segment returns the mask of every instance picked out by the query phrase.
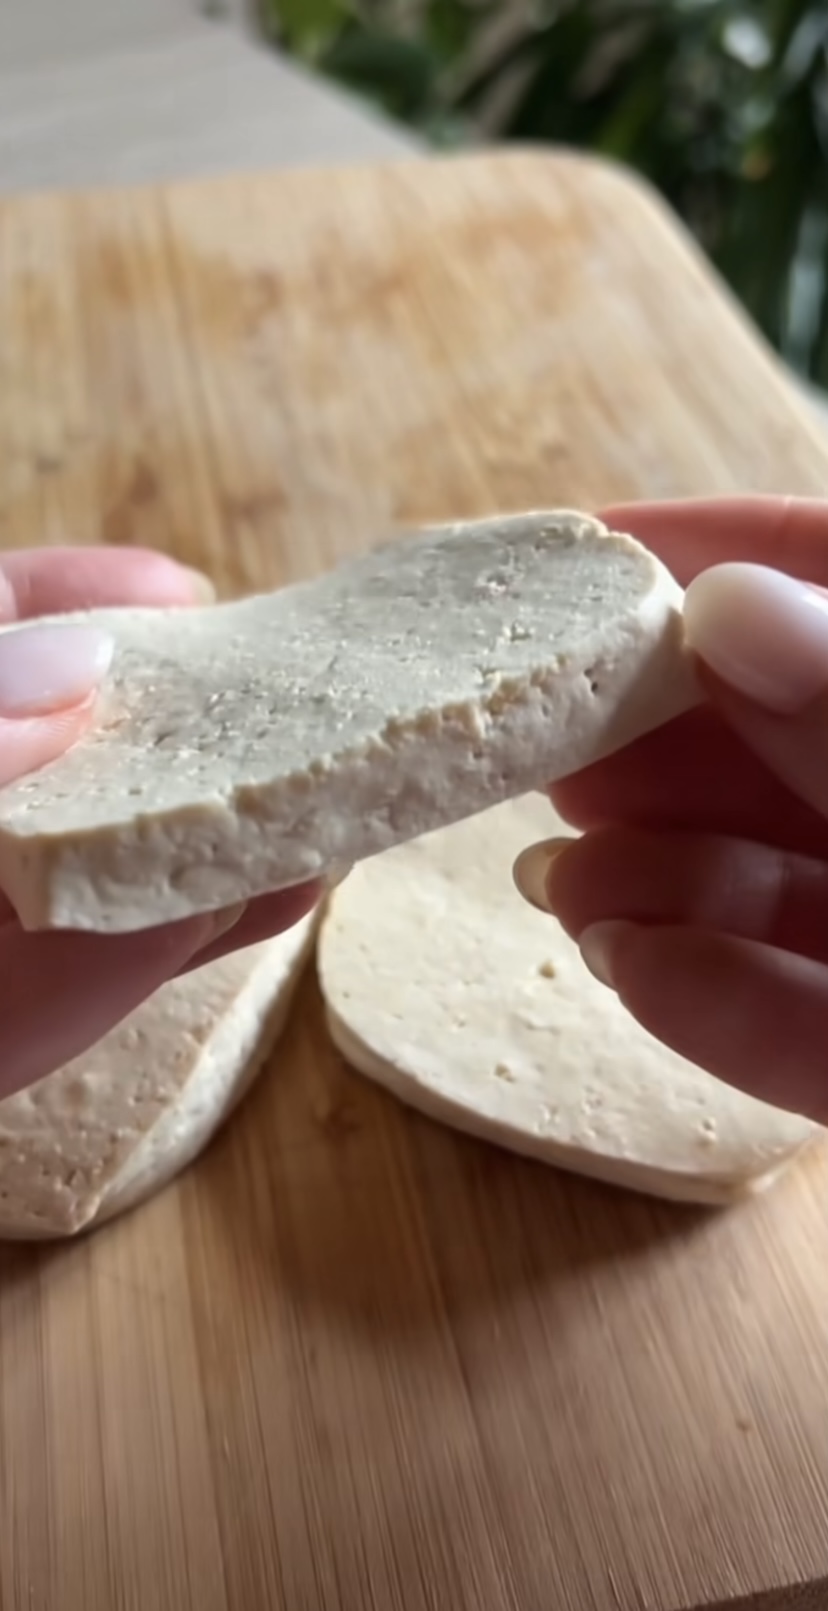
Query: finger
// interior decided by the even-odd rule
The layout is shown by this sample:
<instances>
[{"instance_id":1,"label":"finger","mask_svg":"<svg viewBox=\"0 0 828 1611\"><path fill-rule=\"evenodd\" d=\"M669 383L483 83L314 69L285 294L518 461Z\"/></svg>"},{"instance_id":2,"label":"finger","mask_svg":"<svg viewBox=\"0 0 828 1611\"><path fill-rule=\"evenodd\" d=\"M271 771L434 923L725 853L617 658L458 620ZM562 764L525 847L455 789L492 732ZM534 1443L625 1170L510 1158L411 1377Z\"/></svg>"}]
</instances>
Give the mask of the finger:
<instances>
[{"instance_id":1,"label":"finger","mask_svg":"<svg viewBox=\"0 0 828 1611\"><path fill-rule=\"evenodd\" d=\"M273 895L268 895L215 914L217 920L226 919L218 935L207 948L188 958L178 972L185 973L201 968L233 952L261 943L290 929L311 911L323 897L326 888L321 882L313 882ZM0 925L16 917L13 908L0 891Z\"/></svg>"},{"instance_id":2,"label":"finger","mask_svg":"<svg viewBox=\"0 0 828 1611\"><path fill-rule=\"evenodd\" d=\"M828 817L828 594L773 570L751 565L723 565L706 572L693 583L685 599L686 638L707 669L703 679L707 694L738 736L791 791L820 813Z\"/></svg>"},{"instance_id":3,"label":"finger","mask_svg":"<svg viewBox=\"0 0 828 1611\"><path fill-rule=\"evenodd\" d=\"M739 497L611 506L600 512L600 518L613 529L634 535L661 558L682 585L686 587L700 572L721 562L742 561L773 566L792 576L828 587L828 501L786 497Z\"/></svg>"},{"instance_id":4,"label":"finger","mask_svg":"<svg viewBox=\"0 0 828 1611\"><path fill-rule=\"evenodd\" d=\"M111 662L113 646L110 636L88 626L34 626L0 636L0 787L55 758L73 743L92 720L97 690Z\"/></svg>"},{"instance_id":5,"label":"finger","mask_svg":"<svg viewBox=\"0 0 828 1611\"><path fill-rule=\"evenodd\" d=\"M309 913L322 897L323 887L319 882L305 884L274 895L267 895L250 902L237 922L203 952L189 960L181 971L187 972L200 968L233 952L260 943L288 930Z\"/></svg>"},{"instance_id":6,"label":"finger","mask_svg":"<svg viewBox=\"0 0 828 1611\"><path fill-rule=\"evenodd\" d=\"M15 922L0 928L0 977L4 1008L0 1025L0 1099L38 1080L83 1053L210 944L227 920L226 914L207 914L165 927L117 937L72 933L25 934Z\"/></svg>"},{"instance_id":7,"label":"finger","mask_svg":"<svg viewBox=\"0 0 828 1611\"><path fill-rule=\"evenodd\" d=\"M828 962L828 863L748 841L704 835L653 832L609 826L572 841L560 840L534 848L536 886L539 878L541 899L574 940L596 923L611 919L701 927L761 942Z\"/></svg>"},{"instance_id":8,"label":"finger","mask_svg":"<svg viewBox=\"0 0 828 1611\"><path fill-rule=\"evenodd\" d=\"M665 1045L718 1078L766 1102L824 1123L828 1113L828 1066L824 1055L828 1037L828 969L820 963L751 941L689 927L647 926L620 922L594 925L581 938L584 957L593 972L613 989L632 1016Z\"/></svg>"},{"instance_id":9,"label":"finger","mask_svg":"<svg viewBox=\"0 0 828 1611\"><path fill-rule=\"evenodd\" d=\"M614 822L729 835L797 849L805 855L828 858L828 822L816 811L801 802L727 725L714 709L702 707L651 733L616 754L554 785L549 792L553 804L564 820L584 830Z\"/></svg>"},{"instance_id":10,"label":"finger","mask_svg":"<svg viewBox=\"0 0 828 1611\"><path fill-rule=\"evenodd\" d=\"M103 547L54 548L13 551L0 555L0 622L6 623L42 615L109 606L169 607L211 602L216 594L208 578L162 554L146 549Z\"/></svg>"}]
</instances>

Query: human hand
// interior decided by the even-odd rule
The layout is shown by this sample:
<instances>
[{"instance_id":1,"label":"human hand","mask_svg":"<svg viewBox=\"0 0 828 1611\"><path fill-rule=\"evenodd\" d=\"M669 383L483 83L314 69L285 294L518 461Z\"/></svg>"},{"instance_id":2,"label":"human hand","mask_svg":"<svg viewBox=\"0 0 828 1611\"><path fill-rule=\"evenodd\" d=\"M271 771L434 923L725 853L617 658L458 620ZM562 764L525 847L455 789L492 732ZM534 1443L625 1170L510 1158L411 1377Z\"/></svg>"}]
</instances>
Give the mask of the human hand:
<instances>
[{"instance_id":1,"label":"human hand","mask_svg":"<svg viewBox=\"0 0 828 1611\"><path fill-rule=\"evenodd\" d=\"M688 644L696 653L707 704L550 790L552 801L564 819L585 831L583 838L539 847L529 876L602 982L613 988L632 1015L661 1041L714 1075L777 1106L828 1122L828 590L828 502L751 498L612 508L601 514L612 528L631 532L661 557L686 589L685 621Z\"/></svg>"},{"instance_id":2,"label":"human hand","mask_svg":"<svg viewBox=\"0 0 828 1611\"><path fill-rule=\"evenodd\" d=\"M32 1083L88 1049L168 979L290 927L312 907L320 893L318 886L308 885L231 910L201 915L155 929L116 937L64 932L29 934L21 929L11 904L0 891L0 1098ZM0 641L0 787L59 756L94 722L96 693L111 660L112 642L95 630L77 625L36 625ZM204 602L210 586L205 579L161 555L147 551L98 548L37 550L0 554L0 624L107 605L171 606Z\"/></svg>"}]
</instances>

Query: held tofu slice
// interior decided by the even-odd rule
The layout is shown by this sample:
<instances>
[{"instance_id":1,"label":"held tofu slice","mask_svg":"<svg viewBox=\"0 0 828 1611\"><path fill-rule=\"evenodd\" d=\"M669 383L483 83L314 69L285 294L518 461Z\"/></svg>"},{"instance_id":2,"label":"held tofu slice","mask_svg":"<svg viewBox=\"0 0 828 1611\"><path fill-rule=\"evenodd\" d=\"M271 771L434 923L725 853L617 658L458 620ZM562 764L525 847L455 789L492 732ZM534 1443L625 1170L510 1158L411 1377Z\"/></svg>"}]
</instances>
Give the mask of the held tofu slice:
<instances>
[{"instance_id":1,"label":"held tofu slice","mask_svg":"<svg viewBox=\"0 0 828 1611\"><path fill-rule=\"evenodd\" d=\"M549 1164L658 1196L716 1205L767 1184L788 1160L823 1131L806 1120L774 1109L728 1087L665 1048L632 1020L615 997L588 974L576 946L553 919L526 906L513 886L510 868L526 845L566 829L546 801L536 796L502 805L470 821L441 831L356 868L332 896L318 943L318 965L332 1039L353 1067L431 1117Z\"/></svg>"},{"instance_id":2,"label":"held tofu slice","mask_svg":"<svg viewBox=\"0 0 828 1611\"><path fill-rule=\"evenodd\" d=\"M0 1102L0 1238L45 1239L66 1237L105 1221L158 1191L198 1155L250 1086L285 1025L294 991L313 943L317 919L313 913L285 934L222 959L166 985L86 1054L29 1088Z\"/></svg>"},{"instance_id":3,"label":"held tofu slice","mask_svg":"<svg viewBox=\"0 0 828 1611\"><path fill-rule=\"evenodd\" d=\"M66 756L0 793L0 881L27 928L60 927L112 932L138 929L300 882L466 816L579 768L684 710L698 697L681 641L681 592L663 567L638 543L574 512L556 511L436 528L388 545L317 580L243 602L194 610L97 612L118 644L101 723Z\"/></svg>"}]
</instances>

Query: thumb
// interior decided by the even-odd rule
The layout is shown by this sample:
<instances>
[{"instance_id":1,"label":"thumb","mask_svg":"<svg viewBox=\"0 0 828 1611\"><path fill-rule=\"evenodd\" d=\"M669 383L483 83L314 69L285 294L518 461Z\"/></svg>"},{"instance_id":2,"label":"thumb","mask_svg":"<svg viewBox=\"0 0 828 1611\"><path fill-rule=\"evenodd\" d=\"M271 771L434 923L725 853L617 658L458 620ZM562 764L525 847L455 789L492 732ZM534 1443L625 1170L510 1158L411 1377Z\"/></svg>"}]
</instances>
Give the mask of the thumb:
<instances>
[{"instance_id":1,"label":"thumb","mask_svg":"<svg viewBox=\"0 0 828 1611\"><path fill-rule=\"evenodd\" d=\"M702 662L700 670L706 693L729 725L791 790L824 816L828 816L828 592L769 568L742 563L721 565L701 573L687 588L684 611L686 642Z\"/></svg>"},{"instance_id":2,"label":"thumb","mask_svg":"<svg viewBox=\"0 0 828 1611\"><path fill-rule=\"evenodd\" d=\"M92 719L96 693L111 663L114 644L108 635L88 626L50 625L22 628L0 633L0 787L56 758L78 738Z\"/></svg>"}]
</instances>

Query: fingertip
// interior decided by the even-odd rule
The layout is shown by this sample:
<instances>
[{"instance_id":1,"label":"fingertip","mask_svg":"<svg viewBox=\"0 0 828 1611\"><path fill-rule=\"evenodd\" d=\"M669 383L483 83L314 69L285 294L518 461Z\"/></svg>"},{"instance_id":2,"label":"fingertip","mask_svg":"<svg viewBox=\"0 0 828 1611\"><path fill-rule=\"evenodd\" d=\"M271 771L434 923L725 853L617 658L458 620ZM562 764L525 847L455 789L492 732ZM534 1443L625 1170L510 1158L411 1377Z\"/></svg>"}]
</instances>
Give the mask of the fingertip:
<instances>
[{"instance_id":1,"label":"fingertip","mask_svg":"<svg viewBox=\"0 0 828 1611\"><path fill-rule=\"evenodd\" d=\"M161 928L111 936L85 932L53 930L41 933L22 932L15 924L0 932L0 970L4 983L3 1057L0 1069L0 1097L34 1082L86 1051L177 974L186 970L186 965L216 932L216 914L201 914Z\"/></svg>"},{"instance_id":2,"label":"fingertip","mask_svg":"<svg viewBox=\"0 0 828 1611\"><path fill-rule=\"evenodd\" d=\"M555 812L567 825L577 829L585 829L594 818L594 812L591 808L596 795L592 767L559 781L548 788L546 792Z\"/></svg>"},{"instance_id":3,"label":"fingertip","mask_svg":"<svg viewBox=\"0 0 828 1611\"><path fill-rule=\"evenodd\" d=\"M65 751L85 730L92 719L98 692L112 661L114 642L109 635L86 626L33 626L0 634L0 786L25 773L39 768Z\"/></svg>"},{"instance_id":4,"label":"fingertip","mask_svg":"<svg viewBox=\"0 0 828 1611\"><path fill-rule=\"evenodd\" d=\"M27 774L34 772L61 756L88 731L93 723L98 699L97 691L93 691L78 704L50 715L26 719L6 720L0 717L0 788Z\"/></svg>"},{"instance_id":5,"label":"fingertip","mask_svg":"<svg viewBox=\"0 0 828 1611\"><path fill-rule=\"evenodd\" d=\"M45 716L81 705L100 687L111 665L115 646L110 634L87 625L33 625L0 635L0 719L23 719Z\"/></svg>"},{"instance_id":6,"label":"fingertip","mask_svg":"<svg viewBox=\"0 0 828 1611\"><path fill-rule=\"evenodd\" d=\"M692 582L685 596L684 616L687 644L723 682L747 700L777 715L795 715L828 689L828 595L823 591L766 566L731 562L710 568Z\"/></svg>"},{"instance_id":7,"label":"fingertip","mask_svg":"<svg viewBox=\"0 0 828 1611\"><path fill-rule=\"evenodd\" d=\"M320 882L315 881L270 895L265 895L252 900L245 904L241 913L235 907L233 920L216 934L209 936L179 971L188 972L214 962L231 953L275 938L291 929L317 907L325 895L325 888Z\"/></svg>"},{"instance_id":8,"label":"fingertip","mask_svg":"<svg viewBox=\"0 0 828 1611\"><path fill-rule=\"evenodd\" d=\"M514 883L519 893L527 904L544 913L554 914L554 908L550 900L549 885L552 868L573 841L564 837L557 837L526 847L516 858L512 870Z\"/></svg>"},{"instance_id":9,"label":"fingertip","mask_svg":"<svg viewBox=\"0 0 828 1611\"><path fill-rule=\"evenodd\" d=\"M635 925L626 920L612 919L591 924L581 935L578 943L582 958L588 970L596 980L611 990L616 990L618 957L624 944L628 942Z\"/></svg>"},{"instance_id":10,"label":"fingertip","mask_svg":"<svg viewBox=\"0 0 828 1611\"><path fill-rule=\"evenodd\" d=\"M702 932L677 924L643 923L628 919L607 918L591 923L576 938L586 968L597 981L617 995L622 1004L641 1026L665 1044L679 1049L688 1003L704 969L703 953L711 938Z\"/></svg>"},{"instance_id":11,"label":"fingertip","mask_svg":"<svg viewBox=\"0 0 828 1611\"><path fill-rule=\"evenodd\" d=\"M627 915L624 906L618 907L618 857L623 855L623 842L628 829L597 827L571 838L553 841L555 849L545 868L543 890L546 910L554 916L571 938L578 940L587 927ZM620 835L622 849L613 851Z\"/></svg>"},{"instance_id":12,"label":"fingertip","mask_svg":"<svg viewBox=\"0 0 828 1611\"><path fill-rule=\"evenodd\" d=\"M152 549L92 545L9 551L0 556L0 621L11 623L43 616L107 607L184 607L213 601L214 590L208 578L170 556Z\"/></svg>"},{"instance_id":13,"label":"fingertip","mask_svg":"<svg viewBox=\"0 0 828 1611\"><path fill-rule=\"evenodd\" d=\"M205 573L197 569L186 566L178 566L181 581L186 589L187 597L186 601L196 605L205 606L215 603L217 598L217 590L211 578Z\"/></svg>"},{"instance_id":14,"label":"fingertip","mask_svg":"<svg viewBox=\"0 0 828 1611\"><path fill-rule=\"evenodd\" d=\"M633 536L645 543L651 537L663 534L666 528L677 530L697 527L700 520L717 518L727 511L729 501L697 498L640 502L633 501L607 505L599 510L597 517L610 529Z\"/></svg>"},{"instance_id":15,"label":"fingertip","mask_svg":"<svg viewBox=\"0 0 828 1611\"><path fill-rule=\"evenodd\" d=\"M132 603L144 607L167 607L207 605L215 602L217 595L215 585L207 574L168 555L149 549L109 550L113 555L113 571L122 573L113 575L112 586L120 587L125 597L110 601L114 603Z\"/></svg>"}]
</instances>

